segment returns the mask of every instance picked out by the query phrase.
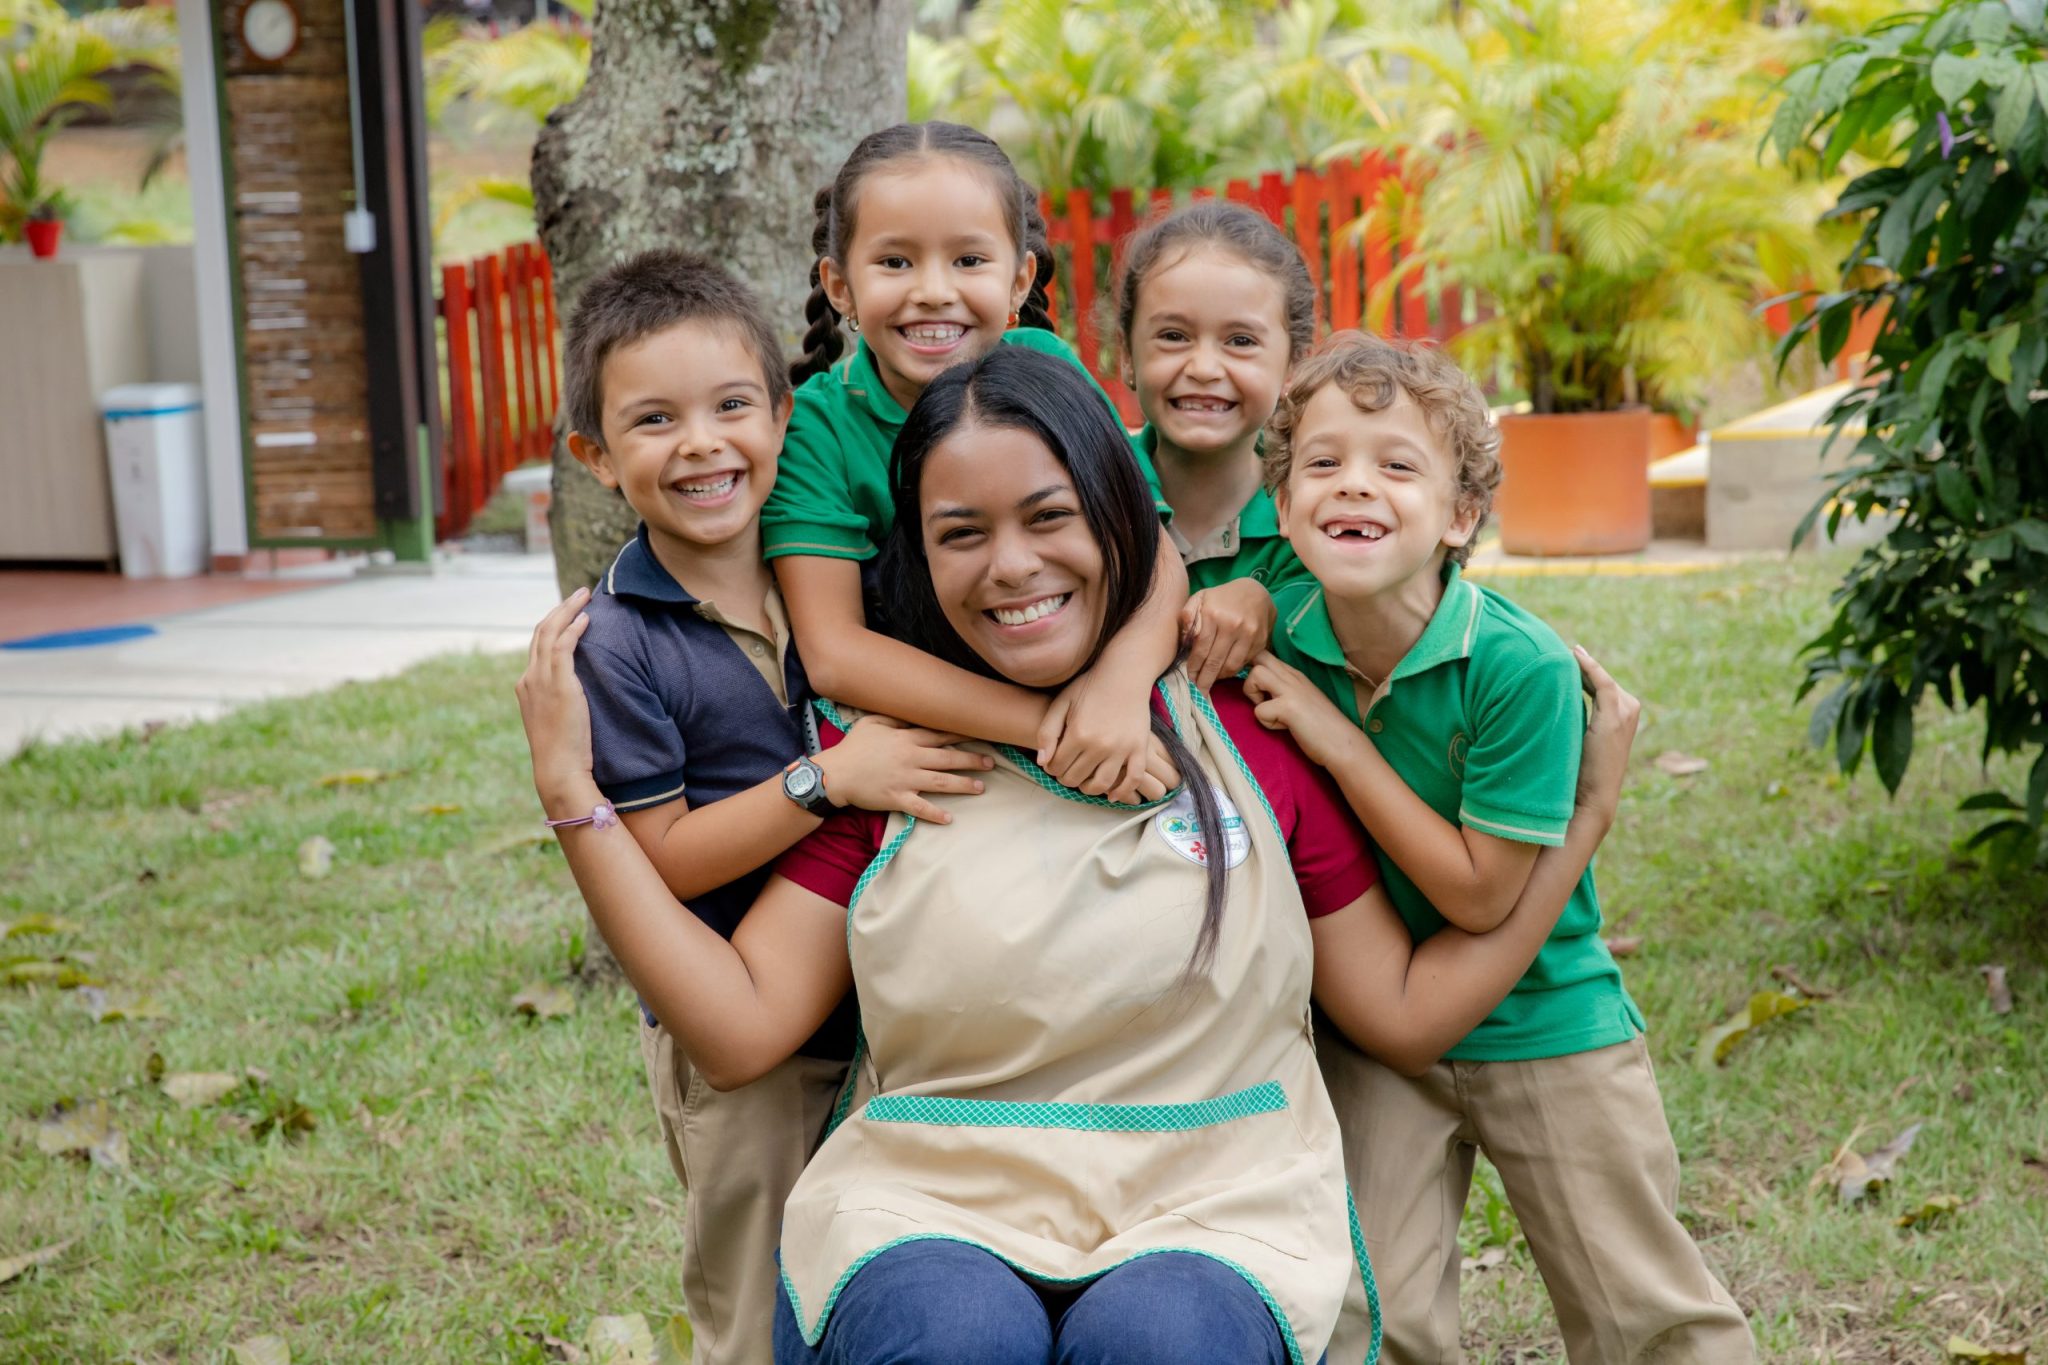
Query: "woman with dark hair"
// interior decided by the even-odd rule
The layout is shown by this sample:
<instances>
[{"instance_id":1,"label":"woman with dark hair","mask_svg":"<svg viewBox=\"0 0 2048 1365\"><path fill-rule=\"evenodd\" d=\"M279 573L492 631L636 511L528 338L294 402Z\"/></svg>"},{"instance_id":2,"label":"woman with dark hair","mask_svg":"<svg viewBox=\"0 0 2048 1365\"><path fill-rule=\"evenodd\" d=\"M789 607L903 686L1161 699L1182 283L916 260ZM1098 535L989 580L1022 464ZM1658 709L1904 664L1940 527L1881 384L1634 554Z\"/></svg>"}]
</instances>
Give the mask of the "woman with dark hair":
<instances>
[{"instance_id":1,"label":"woman with dark hair","mask_svg":"<svg viewBox=\"0 0 2048 1365\"><path fill-rule=\"evenodd\" d=\"M1541 945L1612 817L1632 730L1629 702L1599 670L1578 815L1501 928L1479 937L1450 929L1414 946L1377 882L1372 854L1331 783L1285 737L1262 730L1235 682L1205 696L1174 669L1159 681L1154 723L1182 781L1162 802L1121 806L1062 787L1016 749L996 746L983 795L953 801L946 826L842 810L791 852L728 944L674 905L632 840L586 824L563 841L581 890L628 973L714 1087L737 1086L781 1060L856 986L866 1035L858 1089L786 1205L775 1354L783 1362L1290 1362L1318 1359L1348 1295L1372 1293L1345 1189L1337 1126L1313 1056L1310 996L1361 1046L1400 1068L1425 1068L1503 998ZM898 440L886 585L909 642L993 677L1051 690L1081 671L1147 596L1157 533L1148 497L1119 431L1079 374L1057 360L1006 348L928 385ZM542 622L520 693L540 791L551 816L591 806L587 728L570 659L579 630L573 599Z\"/></svg>"}]
</instances>

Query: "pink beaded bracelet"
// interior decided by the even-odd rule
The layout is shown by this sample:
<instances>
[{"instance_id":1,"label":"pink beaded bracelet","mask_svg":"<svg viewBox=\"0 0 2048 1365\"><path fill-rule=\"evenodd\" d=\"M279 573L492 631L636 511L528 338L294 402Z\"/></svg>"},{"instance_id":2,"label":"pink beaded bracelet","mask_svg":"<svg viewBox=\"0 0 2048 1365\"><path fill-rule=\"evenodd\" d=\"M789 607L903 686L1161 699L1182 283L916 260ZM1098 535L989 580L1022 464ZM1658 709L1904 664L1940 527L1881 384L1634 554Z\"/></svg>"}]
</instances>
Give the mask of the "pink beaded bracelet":
<instances>
[{"instance_id":1,"label":"pink beaded bracelet","mask_svg":"<svg viewBox=\"0 0 2048 1365\"><path fill-rule=\"evenodd\" d=\"M588 825L601 830L617 826L619 822L614 808L609 802L599 801L589 815L559 819L543 819L544 828L553 829Z\"/></svg>"}]
</instances>

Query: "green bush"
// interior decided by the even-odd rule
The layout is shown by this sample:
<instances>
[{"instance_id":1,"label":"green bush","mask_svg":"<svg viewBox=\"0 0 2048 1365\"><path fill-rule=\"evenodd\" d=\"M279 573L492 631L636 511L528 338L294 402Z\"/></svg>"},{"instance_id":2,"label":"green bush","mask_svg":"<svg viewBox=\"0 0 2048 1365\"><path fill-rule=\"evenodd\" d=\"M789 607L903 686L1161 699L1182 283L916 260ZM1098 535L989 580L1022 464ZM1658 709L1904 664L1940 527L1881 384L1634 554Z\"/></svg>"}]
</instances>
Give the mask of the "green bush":
<instances>
[{"instance_id":1,"label":"green bush","mask_svg":"<svg viewBox=\"0 0 2048 1365\"><path fill-rule=\"evenodd\" d=\"M2038 850L2048 792L2048 652L2048 328L2048 33L2043 0L2009 0L1896 17L1790 74L1771 136L1782 155L1817 150L1825 174L1857 147L1883 163L1849 183L1830 215L1861 226L1842 273L1852 287L1816 298L1812 313L1783 343L1781 358L1810 335L1825 361L1840 353L1857 314L1884 308L1868 379L1833 410L1832 421L1865 431L1807 523L1824 516L1831 535L1845 517L1893 516L1889 532L1861 555L1834 596L1835 619L1808 647L1802 696L1828 680L1837 683L1813 716L1817 741L1832 733L1840 766L1853 772L1867 747L1883 784L1895 792L1912 758L1915 708L1926 694L1985 713L1984 753L2040 750L2021 795L1987 790L1964 807L1998 813L1972 842L1992 841L2004 858Z\"/></svg>"}]
</instances>

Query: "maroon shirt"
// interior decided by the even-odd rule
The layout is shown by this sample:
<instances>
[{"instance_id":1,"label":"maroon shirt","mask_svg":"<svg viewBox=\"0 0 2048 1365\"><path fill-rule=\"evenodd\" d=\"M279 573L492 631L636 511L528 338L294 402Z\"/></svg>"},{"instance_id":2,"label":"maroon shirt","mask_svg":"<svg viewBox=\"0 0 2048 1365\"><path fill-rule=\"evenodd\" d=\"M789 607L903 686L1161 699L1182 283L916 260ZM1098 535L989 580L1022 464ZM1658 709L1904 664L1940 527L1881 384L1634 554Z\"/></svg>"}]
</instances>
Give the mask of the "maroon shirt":
<instances>
[{"instance_id":1,"label":"maroon shirt","mask_svg":"<svg viewBox=\"0 0 2048 1365\"><path fill-rule=\"evenodd\" d=\"M1310 919L1344 909L1380 879L1372 847L1331 776L1302 753L1290 735L1260 726L1239 681L1221 681L1209 695L1219 718L1276 814ZM887 814L848 808L835 810L820 827L781 857L775 872L824 899L844 907L851 900L855 885L883 847ZM826 748L842 737L836 730L820 726ZM1245 811L1244 819L1264 818L1263 811Z\"/></svg>"}]
</instances>

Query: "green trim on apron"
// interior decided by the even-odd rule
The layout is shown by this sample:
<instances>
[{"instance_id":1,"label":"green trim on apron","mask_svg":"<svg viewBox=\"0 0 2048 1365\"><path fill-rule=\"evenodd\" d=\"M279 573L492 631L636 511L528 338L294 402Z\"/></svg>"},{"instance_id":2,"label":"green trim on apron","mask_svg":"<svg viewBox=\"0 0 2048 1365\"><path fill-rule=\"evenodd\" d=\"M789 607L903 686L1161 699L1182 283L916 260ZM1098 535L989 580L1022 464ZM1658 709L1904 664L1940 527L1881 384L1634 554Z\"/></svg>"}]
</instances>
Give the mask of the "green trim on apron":
<instances>
[{"instance_id":1,"label":"green trim on apron","mask_svg":"<svg viewBox=\"0 0 2048 1365\"><path fill-rule=\"evenodd\" d=\"M1153 1132L1193 1130L1253 1115L1282 1111L1288 1107L1284 1090L1277 1081L1270 1081L1223 1096L1182 1104L1133 1104L982 1101L934 1096L880 1096L868 1102L861 1117L878 1122L922 1123L972 1127L1025 1127L1111 1132Z\"/></svg>"},{"instance_id":2,"label":"green trim on apron","mask_svg":"<svg viewBox=\"0 0 2048 1365\"><path fill-rule=\"evenodd\" d=\"M883 847L858 880L849 900L846 914L847 934L850 950L853 913L866 889L900 850L917 824L916 817L905 815L905 824L901 831ZM866 1039L856 1011L856 1041L845 1081L822 1136L828 1138L841 1125L850 1110L858 1084L858 1076L867 1053ZM836 728L840 726L837 710L829 702L819 699L816 704Z\"/></svg>"},{"instance_id":3,"label":"green trim on apron","mask_svg":"<svg viewBox=\"0 0 2048 1365\"><path fill-rule=\"evenodd\" d=\"M1262 786L1256 779L1204 692L1190 683L1189 691L1196 705L1247 783L1256 794L1276 833L1280 838L1283 852L1286 844L1285 832Z\"/></svg>"}]
</instances>

